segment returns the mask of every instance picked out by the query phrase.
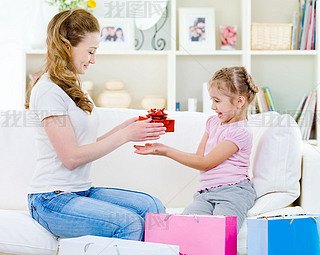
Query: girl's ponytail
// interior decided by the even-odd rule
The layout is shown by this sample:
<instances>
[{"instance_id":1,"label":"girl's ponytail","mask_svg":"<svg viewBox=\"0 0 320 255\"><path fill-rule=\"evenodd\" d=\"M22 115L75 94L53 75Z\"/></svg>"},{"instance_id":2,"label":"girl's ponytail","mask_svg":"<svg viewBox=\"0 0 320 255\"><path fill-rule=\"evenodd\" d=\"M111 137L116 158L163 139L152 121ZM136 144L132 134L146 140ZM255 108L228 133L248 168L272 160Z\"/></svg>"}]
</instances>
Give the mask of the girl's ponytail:
<instances>
[{"instance_id":1,"label":"girl's ponytail","mask_svg":"<svg viewBox=\"0 0 320 255\"><path fill-rule=\"evenodd\" d=\"M249 75L245 67L241 67L245 75L249 90L254 94L258 93L259 91L259 90L258 86L255 85L252 79L251 75Z\"/></svg>"}]
</instances>

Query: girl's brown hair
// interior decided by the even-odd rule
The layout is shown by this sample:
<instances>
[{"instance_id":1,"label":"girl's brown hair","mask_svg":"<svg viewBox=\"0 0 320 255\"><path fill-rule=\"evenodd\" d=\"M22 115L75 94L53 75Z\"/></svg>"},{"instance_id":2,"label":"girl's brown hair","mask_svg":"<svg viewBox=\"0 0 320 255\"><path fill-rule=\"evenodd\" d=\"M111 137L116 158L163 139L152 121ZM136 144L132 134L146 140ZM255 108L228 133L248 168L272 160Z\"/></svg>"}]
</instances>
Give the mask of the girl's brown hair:
<instances>
[{"instance_id":1,"label":"girl's brown hair","mask_svg":"<svg viewBox=\"0 0 320 255\"><path fill-rule=\"evenodd\" d=\"M91 113L93 109L93 104L87 97L85 93L81 90L79 77L71 60L71 49L79 44L85 37L87 33L100 32L99 23L92 13L83 9L74 9L60 12L54 16L48 25L46 42L47 46L47 51L46 60L43 73L38 77L32 86L33 87L38 81L42 75L42 74L47 72L49 75L51 80L61 88L75 103L78 107L87 112ZM29 108L29 98L26 104L26 108Z\"/></svg>"},{"instance_id":2,"label":"girl's brown hair","mask_svg":"<svg viewBox=\"0 0 320 255\"><path fill-rule=\"evenodd\" d=\"M246 97L246 101L245 110L248 106L254 99L257 92L258 93L259 89L256 85L251 75L247 71L244 67L236 66L234 67L228 67L230 68L225 67L217 71L210 80L208 84L208 88L216 85L219 90L223 90L225 94L231 98L231 102L236 96L240 95Z\"/></svg>"}]
</instances>

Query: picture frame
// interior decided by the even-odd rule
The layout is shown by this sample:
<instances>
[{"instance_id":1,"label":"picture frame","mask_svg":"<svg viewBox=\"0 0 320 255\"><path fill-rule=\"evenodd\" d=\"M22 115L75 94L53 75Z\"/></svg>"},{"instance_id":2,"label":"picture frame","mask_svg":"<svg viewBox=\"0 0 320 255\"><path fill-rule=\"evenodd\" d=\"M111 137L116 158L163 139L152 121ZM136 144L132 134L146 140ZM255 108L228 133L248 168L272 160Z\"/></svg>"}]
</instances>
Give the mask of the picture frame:
<instances>
[{"instance_id":1,"label":"picture frame","mask_svg":"<svg viewBox=\"0 0 320 255\"><path fill-rule=\"evenodd\" d=\"M100 41L99 52L107 51L120 50L127 51L134 50L134 23L133 19L127 18L99 18L100 30Z\"/></svg>"},{"instance_id":2,"label":"picture frame","mask_svg":"<svg viewBox=\"0 0 320 255\"><path fill-rule=\"evenodd\" d=\"M212 51L216 50L215 25L215 15L214 8L179 8L179 50Z\"/></svg>"}]
</instances>

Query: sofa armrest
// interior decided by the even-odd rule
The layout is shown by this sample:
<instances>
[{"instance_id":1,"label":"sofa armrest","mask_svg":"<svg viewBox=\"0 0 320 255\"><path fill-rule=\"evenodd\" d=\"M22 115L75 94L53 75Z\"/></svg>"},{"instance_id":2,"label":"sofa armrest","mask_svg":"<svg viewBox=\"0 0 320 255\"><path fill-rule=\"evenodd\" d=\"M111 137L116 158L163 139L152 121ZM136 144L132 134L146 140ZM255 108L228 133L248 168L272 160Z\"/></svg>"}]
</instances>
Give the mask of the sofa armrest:
<instances>
[{"instance_id":1,"label":"sofa armrest","mask_svg":"<svg viewBox=\"0 0 320 255\"><path fill-rule=\"evenodd\" d=\"M320 201L319 197L320 191L320 186L319 182L320 178L320 148L309 144L304 142L303 147L302 173L301 186L301 192L300 203L303 209L308 213L320 213Z\"/></svg>"}]
</instances>

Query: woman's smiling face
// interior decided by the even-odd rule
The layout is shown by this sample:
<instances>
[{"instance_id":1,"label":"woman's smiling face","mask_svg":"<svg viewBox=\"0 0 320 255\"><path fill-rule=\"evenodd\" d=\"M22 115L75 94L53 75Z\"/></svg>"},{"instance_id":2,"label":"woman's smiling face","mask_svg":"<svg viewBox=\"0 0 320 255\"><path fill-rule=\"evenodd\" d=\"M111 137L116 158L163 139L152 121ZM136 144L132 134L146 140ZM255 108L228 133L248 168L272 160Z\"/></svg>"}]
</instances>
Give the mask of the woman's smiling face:
<instances>
[{"instance_id":1,"label":"woman's smiling face","mask_svg":"<svg viewBox=\"0 0 320 255\"><path fill-rule=\"evenodd\" d=\"M71 56L72 62L76 70L77 74L85 74L90 64L94 64L95 62L95 56L97 48L99 47L100 37L99 33L87 33L83 40L76 46L72 46L71 49Z\"/></svg>"}]
</instances>

